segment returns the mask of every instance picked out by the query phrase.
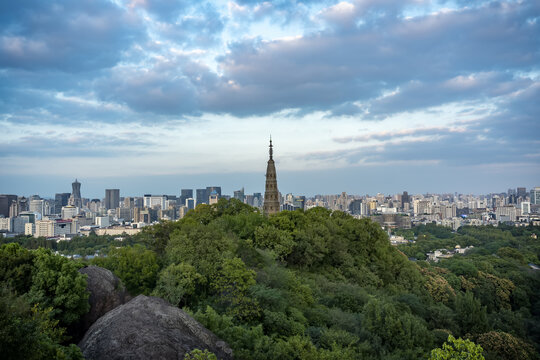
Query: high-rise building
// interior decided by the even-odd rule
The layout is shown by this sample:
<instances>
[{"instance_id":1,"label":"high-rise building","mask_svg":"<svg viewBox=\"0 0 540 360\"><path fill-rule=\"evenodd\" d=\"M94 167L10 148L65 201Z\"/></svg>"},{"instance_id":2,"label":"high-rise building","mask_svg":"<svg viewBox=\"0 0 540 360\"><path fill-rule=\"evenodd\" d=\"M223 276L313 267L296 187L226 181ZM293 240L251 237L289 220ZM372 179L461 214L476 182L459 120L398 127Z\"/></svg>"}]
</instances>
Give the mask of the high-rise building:
<instances>
[{"instance_id":1,"label":"high-rise building","mask_svg":"<svg viewBox=\"0 0 540 360\"><path fill-rule=\"evenodd\" d=\"M518 187L517 190L517 197L520 197L525 198L527 194L526 188L524 187Z\"/></svg>"},{"instance_id":2,"label":"high-rise building","mask_svg":"<svg viewBox=\"0 0 540 360\"><path fill-rule=\"evenodd\" d=\"M63 206L67 206L71 194L69 193L58 193L56 194L55 195L55 206L54 213L59 215Z\"/></svg>"},{"instance_id":3,"label":"high-rise building","mask_svg":"<svg viewBox=\"0 0 540 360\"><path fill-rule=\"evenodd\" d=\"M540 187L536 187L530 190L530 203L536 205L540 205Z\"/></svg>"},{"instance_id":4,"label":"high-rise building","mask_svg":"<svg viewBox=\"0 0 540 360\"><path fill-rule=\"evenodd\" d=\"M11 231L15 233L22 234L25 232L25 224L30 222L29 217L25 216L21 216L19 217L13 218L13 226Z\"/></svg>"},{"instance_id":5,"label":"high-rise building","mask_svg":"<svg viewBox=\"0 0 540 360\"><path fill-rule=\"evenodd\" d=\"M451 218L456 217L457 211L457 209L456 204L452 204L450 205L442 206L441 209L441 217L444 218Z\"/></svg>"},{"instance_id":6,"label":"high-rise building","mask_svg":"<svg viewBox=\"0 0 540 360\"><path fill-rule=\"evenodd\" d=\"M125 221L131 221L133 209L131 208L122 207L118 207L116 210L116 216L118 219L122 219Z\"/></svg>"},{"instance_id":7,"label":"high-rise building","mask_svg":"<svg viewBox=\"0 0 540 360\"><path fill-rule=\"evenodd\" d=\"M130 209L134 207L134 198L130 197L125 197L123 201L123 207L126 208Z\"/></svg>"},{"instance_id":8,"label":"high-rise building","mask_svg":"<svg viewBox=\"0 0 540 360\"><path fill-rule=\"evenodd\" d=\"M3 217L5 218L0 218L0 230L5 230L3 231L11 232L12 230L13 218L9 217Z\"/></svg>"},{"instance_id":9,"label":"high-rise building","mask_svg":"<svg viewBox=\"0 0 540 360\"><path fill-rule=\"evenodd\" d=\"M34 236L37 237L50 237L54 236L54 221L52 220L39 220L35 222L35 227Z\"/></svg>"},{"instance_id":10,"label":"high-rise building","mask_svg":"<svg viewBox=\"0 0 540 360\"><path fill-rule=\"evenodd\" d=\"M23 211L27 211L28 209L28 204L25 198L23 197L24 198L20 198L16 201L12 201L9 211L9 217L13 218L19 216L19 214Z\"/></svg>"},{"instance_id":11,"label":"high-rise building","mask_svg":"<svg viewBox=\"0 0 540 360\"><path fill-rule=\"evenodd\" d=\"M24 211L19 214L19 218L23 218L27 220L25 221L28 222L35 223L36 220L40 220L36 217L36 214L32 212L28 211Z\"/></svg>"},{"instance_id":12,"label":"high-rise building","mask_svg":"<svg viewBox=\"0 0 540 360\"><path fill-rule=\"evenodd\" d=\"M295 196L293 199L293 205L296 209L300 209L305 210L305 204L306 200L305 196Z\"/></svg>"},{"instance_id":13,"label":"high-rise building","mask_svg":"<svg viewBox=\"0 0 540 360\"><path fill-rule=\"evenodd\" d=\"M142 221L141 220L142 216L141 215L141 208L136 207L136 208L133 209L133 220L135 223L144 222Z\"/></svg>"},{"instance_id":14,"label":"high-rise building","mask_svg":"<svg viewBox=\"0 0 540 360\"><path fill-rule=\"evenodd\" d=\"M362 212L362 200L360 199L353 199L349 204L349 212L354 215L360 215Z\"/></svg>"},{"instance_id":15,"label":"high-rise building","mask_svg":"<svg viewBox=\"0 0 540 360\"><path fill-rule=\"evenodd\" d=\"M348 207L349 197L346 192L342 192L342 193L339 197L336 202L336 210L346 211Z\"/></svg>"},{"instance_id":16,"label":"high-rise building","mask_svg":"<svg viewBox=\"0 0 540 360\"><path fill-rule=\"evenodd\" d=\"M17 200L19 204L19 212L28 211L29 208L28 199L23 196Z\"/></svg>"},{"instance_id":17,"label":"high-rise building","mask_svg":"<svg viewBox=\"0 0 540 360\"><path fill-rule=\"evenodd\" d=\"M31 223L25 223L25 230L24 234L27 235L33 236L35 231L35 224Z\"/></svg>"},{"instance_id":18,"label":"high-rise building","mask_svg":"<svg viewBox=\"0 0 540 360\"><path fill-rule=\"evenodd\" d=\"M517 211L517 209L513 206L498 206L495 211L496 219L501 222L509 221L513 222L516 221Z\"/></svg>"},{"instance_id":19,"label":"high-rise building","mask_svg":"<svg viewBox=\"0 0 540 360\"><path fill-rule=\"evenodd\" d=\"M157 195L145 194L143 198L143 203L144 207L149 208L154 208L159 206L160 209L165 209L167 208L166 203L167 199L168 199L166 195Z\"/></svg>"},{"instance_id":20,"label":"high-rise building","mask_svg":"<svg viewBox=\"0 0 540 360\"><path fill-rule=\"evenodd\" d=\"M406 203L410 203L410 199L409 195L407 191L403 191L403 193L401 197L401 200L402 208L404 208Z\"/></svg>"},{"instance_id":21,"label":"high-rise building","mask_svg":"<svg viewBox=\"0 0 540 360\"><path fill-rule=\"evenodd\" d=\"M430 206L430 202L426 200L415 200L413 203L413 211L415 216L421 215L424 214L429 214L432 212L429 210Z\"/></svg>"},{"instance_id":22,"label":"high-rise building","mask_svg":"<svg viewBox=\"0 0 540 360\"><path fill-rule=\"evenodd\" d=\"M134 222L137 223L143 222L144 223L149 224L156 220L157 220L157 211L151 208L143 208L145 209L138 208L134 208Z\"/></svg>"},{"instance_id":23,"label":"high-rise building","mask_svg":"<svg viewBox=\"0 0 540 360\"><path fill-rule=\"evenodd\" d=\"M178 204L179 202L179 198L175 195L164 195L166 198L166 208L167 208L172 205L174 206ZM164 210L166 209L161 209Z\"/></svg>"},{"instance_id":24,"label":"high-rise building","mask_svg":"<svg viewBox=\"0 0 540 360\"><path fill-rule=\"evenodd\" d=\"M252 203L251 205L255 207L259 208L263 206L263 202L262 195L261 193L254 193L252 196Z\"/></svg>"},{"instance_id":25,"label":"high-rise building","mask_svg":"<svg viewBox=\"0 0 540 360\"><path fill-rule=\"evenodd\" d=\"M203 203L207 204L208 202L208 197L206 193L206 189L196 189L196 205L203 204Z\"/></svg>"},{"instance_id":26,"label":"high-rise building","mask_svg":"<svg viewBox=\"0 0 540 360\"><path fill-rule=\"evenodd\" d=\"M120 190L118 189L106 189L105 192L105 206L106 210L112 209L116 209L119 205L120 201Z\"/></svg>"},{"instance_id":27,"label":"high-rise building","mask_svg":"<svg viewBox=\"0 0 540 360\"><path fill-rule=\"evenodd\" d=\"M269 159L267 163L266 179L265 188L265 192L263 210L265 214L270 215L279 212L280 207L279 198L279 193L277 183L277 178L274 160L273 159L273 150L272 141L270 137L269 154Z\"/></svg>"},{"instance_id":28,"label":"high-rise building","mask_svg":"<svg viewBox=\"0 0 540 360\"><path fill-rule=\"evenodd\" d=\"M180 202L178 202L182 205L184 205L186 204L186 200L190 198L193 198L193 189L181 189Z\"/></svg>"},{"instance_id":29,"label":"high-rise building","mask_svg":"<svg viewBox=\"0 0 540 360\"><path fill-rule=\"evenodd\" d=\"M45 209L45 201L42 199L36 200L38 199L34 200L31 200L29 206L29 210L32 212L36 212L42 215L44 215L46 214Z\"/></svg>"},{"instance_id":30,"label":"high-rise building","mask_svg":"<svg viewBox=\"0 0 540 360\"><path fill-rule=\"evenodd\" d=\"M185 201L184 206L188 209L186 210L190 210L194 209L195 205L195 200L192 198L187 198Z\"/></svg>"},{"instance_id":31,"label":"high-rise building","mask_svg":"<svg viewBox=\"0 0 540 360\"><path fill-rule=\"evenodd\" d=\"M143 208L144 206L144 198L142 197L135 197L133 201L133 206L136 207Z\"/></svg>"},{"instance_id":32,"label":"high-rise building","mask_svg":"<svg viewBox=\"0 0 540 360\"><path fill-rule=\"evenodd\" d=\"M74 206L68 206L70 205L63 207L61 211L61 218L64 219L71 219L77 215L78 215L78 208Z\"/></svg>"},{"instance_id":33,"label":"high-rise building","mask_svg":"<svg viewBox=\"0 0 540 360\"><path fill-rule=\"evenodd\" d=\"M159 209L158 212L158 219L163 220L175 220L178 218L178 214L175 206L170 206L166 209Z\"/></svg>"},{"instance_id":34,"label":"high-rise building","mask_svg":"<svg viewBox=\"0 0 540 360\"><path fill-rule=\"evenodd\" d=\"M7 218L10 215L9 212L10 207L13 201L17 201L17 195L9 195L4 194L0 195L0 215L2 215Z\"/></svg>"},{"instance_id":35,"label":"high-rise building","mask_svg":"<svg viewBox=\"0 0 540 360\"><path fill-rule=\"evenodd\" d=\"M189 210L187 207L188 206L181 206L178 211L178 218L181 219L186 215Z\"/></svg>"},{"instance_id":36,"label":"high-rise building","mask_svg":"<svg viewBox=\"0 0 540 360\"><path fill-rule=\"evenodd\" d=\"M97 213L99 212L102 206L101 203L100 199L93 199L88 203L88 207L92 212Z\"/></svg>"},{"instance_id":37,"label":"high-rise building","mask_svg":"<svg viewBox=\"0 0 540 360\"><path fill-rule=\"evenodd\" d=\"M75 182L72 183L72 195L75 197L73 198L79 199L81 198L80 187L81 189L81 184L76 178Z\"/></svg>"},{"instance_id":38,"label":"high-rise building","mask_svg":"<svg viewBox=\"0 0 540 360\"><path fill-rule=\"evenodd\" d=\"M241 200L239 201L244 202L244 188L243 188L240 190L234 191L234 193L233 197L236 199Z\"/></svg>"},{"instance_id":39,"label":"high-rise building","mask_svg":"<svg viewBox=\"0 0 540 360\"><path fill-rule=\"evenodd\" d=\"M69 200L69 205L71 205L77 207L82 207L82 202L80 190L81 186L81 183L76 179L72 184L72 192L71 196Z\"/></svg>"}]
</instances>

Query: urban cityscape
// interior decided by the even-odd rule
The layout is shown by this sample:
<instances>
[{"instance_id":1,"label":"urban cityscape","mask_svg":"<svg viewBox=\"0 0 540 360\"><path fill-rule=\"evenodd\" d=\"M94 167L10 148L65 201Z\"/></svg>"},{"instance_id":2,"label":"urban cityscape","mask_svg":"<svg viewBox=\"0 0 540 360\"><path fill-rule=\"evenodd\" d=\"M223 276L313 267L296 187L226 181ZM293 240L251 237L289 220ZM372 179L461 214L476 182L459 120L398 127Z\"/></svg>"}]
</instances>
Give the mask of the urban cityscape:
<instances>
[{"instance_id":1,"label":"urban cityscape","mask_svg":"<svg viewBox=\"0 0 540 360\"><path fill-rule=\"evenodd\" d=\"M71 185L71 192L56 193L54 199L41 198L38 194L29 196L9 194L0 195L0 232L5 238L20 235L68 240L74 236L94 234L101 235L132 235L140 232L143 227L163 221L174 221L182 218L191 210L200 205L215 205L222 199L228 200L232 198L269 214L281 211L307 210L314 207L321 207L334 211L346 212L357 218L368 217L386 229L408 229L416 225L434 223L456 230L462 226L496 225L503 223L517 226L540 225L540 186L529 189L525 187L510 188L504 192L481 195L459 194L409 194L406 190L398 194L333 194L308 197L300 194L287 193L282 195L278 190L271 140L268 165L265 197L261 192L246 194L243 187L232 194L224 194L220 185L207 186L196 189L180 189L179 194L161 194L123 195L120 189L104 189L104 198L86 198L82 196L83 184L76 179ZM402 239L394 238L392 242L396 244Z\"/></svg>"}]
</instances>

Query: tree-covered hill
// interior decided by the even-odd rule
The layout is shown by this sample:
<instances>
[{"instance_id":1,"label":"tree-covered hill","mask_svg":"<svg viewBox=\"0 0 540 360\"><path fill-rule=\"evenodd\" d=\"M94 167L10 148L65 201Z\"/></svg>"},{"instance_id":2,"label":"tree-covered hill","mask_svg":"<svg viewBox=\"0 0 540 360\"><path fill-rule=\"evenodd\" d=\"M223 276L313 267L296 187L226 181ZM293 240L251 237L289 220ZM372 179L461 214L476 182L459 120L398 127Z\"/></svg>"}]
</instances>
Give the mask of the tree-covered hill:
<instances>
[{"instance_id":1,"label":"tree-covered hill","mask_svg":"<svg viewBox=\"0 0 540 360\"><path fill-rule=\"evenodd\" d=\"M139 239L145 246L114 249L107 258L97 259L96 263L110 268L122 277L131 291L158 295L181 307L189 308L201 322L228 342L239 359L310 358L415 359L428 357L431 349L440 346L450 334L484 342L490 350L489 334L494 332L524 345L531 359L535 357L536 332L534 328L538 274L506 258L498 259L507 266L518 266L514 273L502 275L497 266L467 275L462 268L469 262L467 254L437 265L408 261L404 247L399 250L390 246L386 233L368 219L358 220L344 213L317 208L306 211L282 212L268 218L249 206L231 199L212 206L200 206L178 222L168 222L146 229ZM419 228L427 241L449 241L458 235L476 246L476 253L489 244L478 234L486 234L486 229L465 229L457 235L442 227ZM527 235L510 234L515 244L528 244ZM516 251L532 261L531 250L523 245ZM498 236L508 230L494 228L493 239L498 242Z\"/></svg>"},{"instance_id":2,"label":"tree-covered hill","mask_svg":"<svg viewBox=\"0 0 540 360\"><path fill-rule=\"evenodd\" d=\"M442 227L430 226L416 228L406 236L417 236L418 242L397 249L391 246L385 232L376 224L367 219L358 220L344 213L315 208L305 211L284 211L267 218L253 208L233 199L210 206L202 205L177 222L166 222L147 228L140 234L121 244L94 239L103 256L91 260L94 264L108 268L120 277L133 296L140 293L159 296L188 311L231 346L237 359L420 359L430 357L431 350L441 346L451 335L471 340L482 347L486 359L537 359L540 329L540 274L527 266L528 261L538 263L538 247L530 241L532 233L540 229L465 228L456 234ZM409 261L407 257L438 248L474 245L476 250L435 264ZM459 340L454 343L479 351L477 345ZM92 250L92 239L81 240L86 251ZM4 279L4 285L17 295L16 285ZM2 246L3 251L16 244Z\"/></svg>"}]
</instances>

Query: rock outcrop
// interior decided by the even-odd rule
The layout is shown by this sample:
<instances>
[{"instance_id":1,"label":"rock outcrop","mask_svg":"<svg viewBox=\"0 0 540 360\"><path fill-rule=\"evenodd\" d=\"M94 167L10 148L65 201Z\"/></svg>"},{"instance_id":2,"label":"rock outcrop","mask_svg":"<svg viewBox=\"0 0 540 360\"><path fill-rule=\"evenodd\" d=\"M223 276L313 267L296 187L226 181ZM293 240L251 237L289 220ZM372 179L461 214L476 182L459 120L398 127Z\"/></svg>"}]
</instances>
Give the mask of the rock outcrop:
<instances>
[{"instance_id":1,"label":"rock outcrop","mask_svg":"<svg viewBox=\"0 0 540 360\"><path fill-rule=\"evenodd\" d=\"M185 354L194 349L207 349L215 354L220 359L233 359L232 351L228 345L179 308L172 306L163 299L141 295L118 307L104 315L93 324L87 332L79 345L86 360L115 359L183 359Z\"/></svg>"},{"instance_id":2,"label":"rock outcrop","mask_svg":"<svg viewBox=\"0 0 540 360\"><path fill-rule=\"evenodd\" d=\"M80 273L87 275L87 290L90 294L89 298L90 308L89 312L82 317L78 327L82 336L94 322L111 310L129 301L131 298L119 279L110 270L95 266L87 266L79 270Z\"/></svg>"}]
</instances>

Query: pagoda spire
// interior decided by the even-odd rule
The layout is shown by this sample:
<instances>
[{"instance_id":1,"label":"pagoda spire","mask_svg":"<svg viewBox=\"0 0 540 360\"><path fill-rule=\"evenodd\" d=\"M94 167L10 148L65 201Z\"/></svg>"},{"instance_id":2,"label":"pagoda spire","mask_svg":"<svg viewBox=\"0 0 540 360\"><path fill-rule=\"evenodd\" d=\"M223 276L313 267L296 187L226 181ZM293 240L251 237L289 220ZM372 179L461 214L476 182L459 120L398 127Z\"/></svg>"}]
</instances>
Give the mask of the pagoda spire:
<instances>
[{"instance_id":1,"label":"pagoda spire","mask_svg":"<svg viewBox=\"0 0 540 360\"><path fill-rule=\"evenodd\" d=\"M273 159L273 148L272 141L270 135L269 155L269 159L267 164L266 179L265 194L264 199L263 210L266 215L274 214L280 211L279 193L277 185L277 179L276 174L275 163Z\"/></svg>"}]
</instances>

